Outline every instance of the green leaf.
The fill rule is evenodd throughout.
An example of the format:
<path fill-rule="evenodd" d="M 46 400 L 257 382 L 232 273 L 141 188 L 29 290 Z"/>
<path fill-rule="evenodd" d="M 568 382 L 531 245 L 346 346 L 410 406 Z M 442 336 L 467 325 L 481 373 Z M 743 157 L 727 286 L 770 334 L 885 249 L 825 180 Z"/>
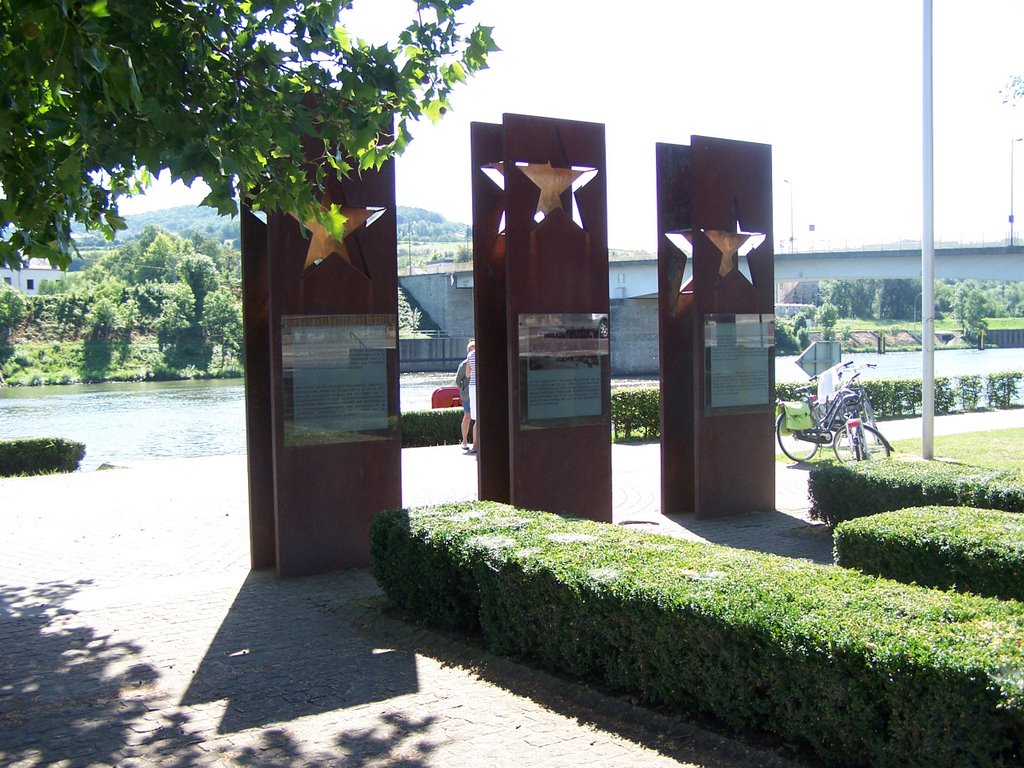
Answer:
<path fill-rule="evenodd" d="M 114 231 L 121 231 L 126 229 L 127 225 L 125 219 L 115 212 L 109 210 L 104 216 L 107 225 Z"/>
<path fill-rule="evenodd" d="M 233 216 L 237 214 L 238 210 L 236 202 L 234 198 L 231 194 L 214 190 L 210 193 L 201 201 L 201 205 L 215 208 L 220 215 L 229 215 Z"/>
<path fill-rule="evenodd" d="M 348 30 L 342 24 L 338 24 L 333 28 L 332 35 L 333 39 L 337 42 L 340 48 L 347 53 L 352 51 L 352 44 Z"/>
<path fill-rule="evenodd" d="M 96 1 L 84 7 L 83 10 L 88 14 L 94 17 L 99 18 L 109 17 L 110 13 L 107 4 L 107 0 L 96 0 Z"/>
<path fill-rule="evenodd" d="M 346 232 L 346 224 L 348 220 L 341 212 L 340 206 L 332 203 L 328 209 L 323 209 L 320 216 L 317 217 L 319 221 L 324 227 L 328 234 L 333 238 L 340 241 L 344 239 Z"/>
<path fill-rule="evenodd" d="M 97 72 L 101 73 L 107 68 L 107 63 L 104 56 L 94 47 L 90 47 L 83 52 L 83 56 L 86 62 Z"/>

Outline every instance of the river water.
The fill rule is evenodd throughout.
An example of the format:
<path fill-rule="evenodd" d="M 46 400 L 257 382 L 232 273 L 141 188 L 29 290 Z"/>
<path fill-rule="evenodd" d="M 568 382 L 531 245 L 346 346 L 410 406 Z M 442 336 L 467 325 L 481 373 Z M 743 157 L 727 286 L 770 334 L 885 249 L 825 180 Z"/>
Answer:
<path fill-rule="evenodd" d="M 82 385 L 18 388 L 0 388 L 0 439 L 18 437 L 59 436 L 84 442 L 87 450 L 82 469 L 93 469 L 103 464 L 125 464 L 147 459 L 231 454 L 245 452 L 244 392 L 241 380 L 215 381 Z M 935 353 L 936 376 L 979 375 L 1009 370 L 1024 371 L 1024 349 L 991 349 L 987 350 L 940 350 Z M 856 364 L 875 363 L 878 368 L 863 373 L 864 378 L 919 378 L 921 374 L 921 353 L 847 354 Z M 401 374 L 400 396 L 403 410 L 429 410 L 433 389 L 453 384 L 454 372 Z M 794 356 L 776 359 L 777 381 L 807 381 L 807 377 L 795 364 Z M 656 383 L 656 378 L 639 379 L 614 379 L 613 386 Z"/>

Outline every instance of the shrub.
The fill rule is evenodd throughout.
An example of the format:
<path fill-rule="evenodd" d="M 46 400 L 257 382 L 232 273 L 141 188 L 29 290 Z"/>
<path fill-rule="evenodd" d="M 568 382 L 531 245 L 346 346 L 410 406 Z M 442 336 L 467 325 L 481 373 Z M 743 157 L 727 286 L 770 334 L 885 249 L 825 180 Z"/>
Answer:
<path fill-rule="evenodd" d="M 1006 409 L 1012 407 L 1015 401 L 1020 384 L 1024 377 L 1024 373 L 1018 372 L 1002 372 L 988 375 L 986 379 L 986 397 L 989 407 L 996 409 Z"/>
<path fill-rule="evenodd" d="M 1015 473 L 946 462 L 904 461 L 860 462 L 846 464 L 818 464 L 810 470 L 808 485 L 811 517 L 834 527 L 842 521 L 904 508 L 931 505 L 967 506 L 1002 510 L 1015 513 L 1024 512 L 1024 485 L 1015 480 Z"/>
<path fill-rule="evenodd" d="M 77 471 L 85 452 L 85 447 L 82 443 L 60 438 L 29 438 L 0 441 L 0 476 L 4 477 Z"/>
<path fill-rule="evenodd" d="M 611 418 L 615 440 L 641 439 L 646 440 L 656 440 L 660 438 L 660 387 L 625 387 L 614 389 L 611 394 Z"/>
<path fill-rule="evenodd" d="M 976 410 L 979 406 L 984 389 L 983 378 L 979 375 L 964 375 L 957 378 L 957 395 L 962 411 L 971 411 Z"/>
<path fill-rule="evenodd" d="M 492 650 L 533 660 L 546 668 L 637 695 L 642 701 L 677 713 L 713 716 L 729 727 L 749 732 L 767 731 L 809 749 L 819 761 L 836 766 L 1004 765 L 1019 760 L 1024 731 L 1021 670 L 1024 666 L 1024 607 L 1018 603 L 947 593 L 880 580 L 847 569 L 682 540 L 494 504 L 478 503 L 385 512 L 371 524 L 372 571 L 389 597 L 416 618 L 440 627 L 478 634 Z"/>
<path fill-rule="evenodd" d="M 836 527 L 834 537 L 837 564 L 899 581 L 944 589 L 951 589 L 1007 599 L 1024 600 L 1024 519 L 1015 513 L 971 508 L 930 506 L 904 509 L 843 522 Z"/>
<path fill-rule="evenodd" d="M 402 412 L 402 447 L 407 448 L 440 445 L 452 445 L 461 443 L 461 434 L 460 427 L 464 411 L 460 407 L 406 412 Z"/>

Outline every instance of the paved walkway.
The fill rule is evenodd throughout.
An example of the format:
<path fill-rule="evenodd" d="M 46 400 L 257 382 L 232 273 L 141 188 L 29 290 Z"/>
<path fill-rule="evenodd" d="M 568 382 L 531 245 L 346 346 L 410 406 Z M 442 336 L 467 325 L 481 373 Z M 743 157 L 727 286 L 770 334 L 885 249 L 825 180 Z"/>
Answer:
<path fill-rule="evenodd" d="M 771 766 L 788 764 L 772 752 L 760 751 L 578 685 L 570 684 L 390 617 L 380 610 L 380 593 L 369 574 L 361 571 L 282 581 L 249 570 L 244 456 L 142 463 L 130 469 L 0 481 L 0 751 L 0 765 L 160 765 L 517 766 Z M 615 522 L 679 535 L 828 561 L 832 550 L 827 530 L 806 520 L 806 472 L 778 464 L 778 510 L 713 523 L 658 515 L 658 446 L 637 444 L 613 448 Z M 406 450 L 402 456 L 406 505 L 474 497 L 475 461 L 454 447 Z M 1024 426 L 1024 410 L 998 420 L 1000 426 Z M 891 422 L 882 429 L 894 438 L 901 427 Z"/>

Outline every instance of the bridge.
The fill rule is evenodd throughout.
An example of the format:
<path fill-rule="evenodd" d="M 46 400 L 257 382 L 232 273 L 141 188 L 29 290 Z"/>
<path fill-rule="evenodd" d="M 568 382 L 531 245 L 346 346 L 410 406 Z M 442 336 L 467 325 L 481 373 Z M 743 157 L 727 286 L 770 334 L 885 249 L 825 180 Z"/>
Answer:
<path fill-rule="evenodd" d="M 465 341 L 473 332 L 472 269 L 469 264 L 452 264 L 428 273 L 423 272 L 399 277 L 400 283 L 450 338 L 403 342 L 402 359 L 403 370 L 453 370 L 464 353 Z M 647 375 L 657 372 L 657 259 L 610 261 L 609 276 L 612 322 L 617 342 L 612 348 L 612 367 L 617 375 Z M 775 254 L 775 279 L 777 284 L 834 279 L 874 279 L 921 278 L 921 250 L 918 244 L 905 244 L 901 247 L 858 250 L 781 252 Z M 1024 280 L 1024 245 L 936 247 L 935 263 L 937 278 L 971 278 L 987 280 Z M 745 260 L 740 258 L 740 270 L 745 268 Z"/>
<path fill-rule="evenodd" d="M 922 254 L 920 244 L 899 247 L 852 251 L 821 251 L 775 252 L 775 282 L 782 283 L 843 279 L 920 279 Z M 935 273 L 937 278 L 970 278 L 982 280 L 1024 280 L 1024 246 L 958 245 L 954 247 L 937 247 L 935 251 Z M 610 295 L 614 300 L 657 296 L 657 259 L 634 261 L 615 261 L 609 263 Z M 690 270 L 689 265 L 683 280 L 688 279 Z M 742 258 L 739 269 L 746 271 Z"/>

